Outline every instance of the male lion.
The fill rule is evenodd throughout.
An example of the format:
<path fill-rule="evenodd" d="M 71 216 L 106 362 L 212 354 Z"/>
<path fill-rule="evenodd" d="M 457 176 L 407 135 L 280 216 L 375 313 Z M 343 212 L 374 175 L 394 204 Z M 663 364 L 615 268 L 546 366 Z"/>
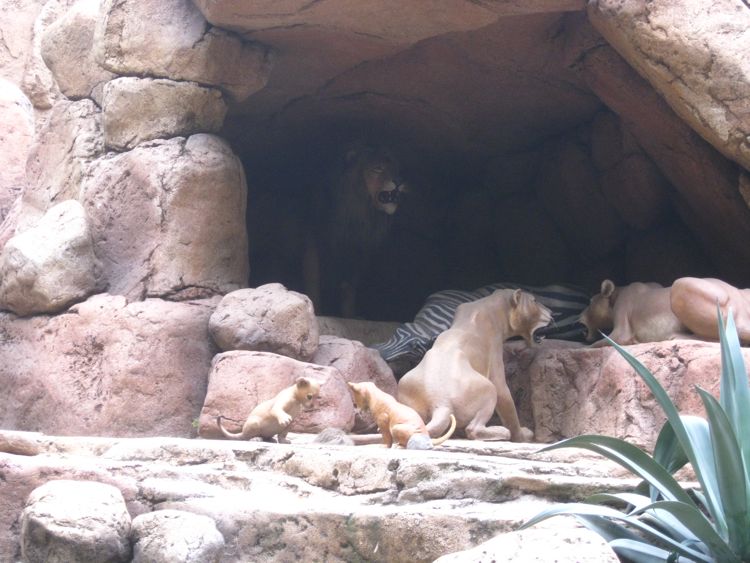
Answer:
<path fill-rule="evenodd" d="M 358 144 L 347 151 L 340 167 L 334 172 L 327 188 L 321 191 L 309 211 L 314 215 L 310 224 L 313 230 L 306 246 L 303 268 L 304 272 L 305 291 L 313 302 L 317 313 L 354 317 L 356 297 L 355 292 L 361 275 L 368 261 L 385 240 L 398 207 L 401 194 L 407 190 L 400 176 L 399 163 L 389 150 L 365 144 Z"/>

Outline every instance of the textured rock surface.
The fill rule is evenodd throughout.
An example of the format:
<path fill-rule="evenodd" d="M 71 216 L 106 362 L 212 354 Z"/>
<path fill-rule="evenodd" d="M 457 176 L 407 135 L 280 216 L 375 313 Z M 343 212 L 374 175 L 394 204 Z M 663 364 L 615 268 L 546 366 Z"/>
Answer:
<path fill-rule="evenodd" d="M 750 211 L 739 193 L 739 171 L 736 165 L 725 158 L 682 121 L 656 92 L 610 47 L 600 46 L 590 50 L 580 62 L 582 73 L 591 89 L 620 117 L 641 146 L 679 193 L 680 199 L 677 210 L 685 224 L 690 228 L 706 253 L 724 273 L 723 277 L 744 284 L 750 259 L 750 247 L 741 242 L 750 236 Z"/>
<path fill-rule="evenodd" d="M 221 415 L 231 420 L 222 422 L 227 430 L 239 432 L 248 415 L 256 405 L 277 395 L 281 390 L 294 384 L 298 377 L 310 377 L 321 381 L 321 391 L 311 411 L 303 411 L 291 422 L 290 429 L 294 432 L 318 432 L 328 427 L 340 428 L 349 431 L 354 425 L 354 406 L 348 389 L 340 372 L 334 368 L 304 363 L 287 357 L 265 352 L 234 351 L 220 354 L 214 357 L 211 367 L 205 401 L 201 410 L 198 428 L 199 436 L 206 438 L 224 438 L 216 424 L 216 416 Z"/>
<path fill-rule="evenodd" d="M 103 83 L 114 77 L 112 73 L 100 67 L 94 57 L 93 48 L 94 31 L 99 14 L 100 0 L 79 0 L 45 30 L 41 40 L 41 55 L 46 65 L 52 72 L 62 93 L 67 97 L 73 99 L 92 96 L 92 92 Z M 94 97 L 99 98 L 95 93 Z"/>
<path fill-rule="evenodd" d="M 312 303 L 308 297 L 297 292 L 287 290 L 282 284 L 273 283 L 254 288 L 248 288 L 234 291 L 224 296 L 209 321 L 209 330 L 217 345 L 224 351 L 243 350 L 270 352 L 305 361 L 310 360 L 317 350 L 319 339 L 319 327 L 315 317 Z"/>
<path fill-rule="evenodd" d="M 192 436 L 195 432 L 192 423 L 197 417 L 204 399 L 211 358 L 216 353 L 207 330 L 208 318 L 217 300 L 175 303 L 154 299 L 128 304 L 124 298 L 104 294 L 95 296 L 57 316 L 39 316 L 20 320 L 9 314 L 0 314 L 0 354 L 4 359 L 0 368 L 0 380 L 5 390 L 0 397 L 0 427 L 42 431 L 67 435 L 103 435 L 144 436 L 159 435 Z"/>
<path fill-rule="evenodd" d="M 619 559 L 601 536 L 587 529 L 570 527 L 571 529 L 548 530 L 540 529 L 530 529 L 502 534 L 472 549 L 446 555 L 436 559 L 434 563 L 483 563 L 489 561 L 515 561 L 527 563 L 548 563 L 552 557 L 555 563 L 619 563 Z"/>
<path fill-rule="evenodd" d="M 0 255 L 0 308 L 22 315 L 58 312 L 96 292 L 104 289 L 100 262 L 96 257 L 87 218 L 83 208 L 76 200 L 68 200 L 49 209 L 36 226 L 16 235 L 7 242 Z"/>
<path fill-rule="evenodd" d="M 331 336 L 322 336 L 316 353 L 311 360 L 312 363 L 336 368 L 341 374 L 345 381 L 350 382 L 372 381 L 382 390 L 394 396 L 397 394 L 397 382 L 390 368 L 377 351 L 366 347 L 357 341 Z M 371 433 L 375 431 L 374 420 L 370 413 L 363 413 L 357 410 L 355 414 L 355 424 L 352 430 L 358 432 L 368 429 Z"/>
<path fill-rule="evenodd" d="M 634 0 L 597 0 L 588 4 L 588 14 L 593 25 L 630 64 L 653 85 L 680 117 L 717 149 L 746 168 L 750 168 L 750 116 L 746 101 L 750 94 L 750 60 L 747 55 L 750 50 L 750 10 L 745 2 L 738 0 L 660 0 L 656 1 Z"/>
<path fill-rule="evenodd" d="M 392 322 L 382 322 L 332 317 L 318 316 L 318 322 L 320 335 L 336 336 L 358 341 L 362 343 L 366 346 L 382 342 L 388 340 L 400 323 Z"/>
<path fill-rule="evenodd" d="M 204 133 L 186 138 L 178 138 L 141 145 L 133 150 L 122 154 L 109 153 L 95 162 L 81 190 L 81 198 L 90 218 L 98 256 L 102 259 L 105 276 L 109 283 L 109 292 L 137 299 L 146 296 L 169 296 L 173 298 L 191 298 L 232 291 L 245 285 L 248 273 L 247 234 L 245 224 L 246 186 L 242 166 L 227 144 L 219 138 Z"/>
<path fill-rule="evenodd" d="M 189 135 L 202 132 L 213 133 L 220 129 L 226 113 L 226 106 L 219 91 L 189 82 L 179 82 L 163 79 L 144 79 L 132 77 L 124 77 L 110 81 L 103 88 L 102 109 L 104 140 L 107 147 L 118 149 L 129 149 L 144 141 L 155 139 Z"/>
<path fill-rule="evenodd" d="M 626 439 L 651 448 L 666 417 L 646 385 L 617 351 L 609 347 L 598 349 L 583 348 L 557 349 L 553 340 L 541 347 L 524 353 L 536 354 L 528 367 L 528 373 L 536 438 L 542 442 L 589 433 L 605 434 Z M 625 348 L 650 370 L 660 382 L 682 413 L 704 415 L 703 405 L 694 387 L 698 385 L 718 398 L 721 363 L 719 344 L 688 340 L 676 340 L 664 342 L 629 346 Z M 750 359 L 750 349 L 743 349 L 746 365 Z"/>
<path fill-rule="evenodd" d="M 638 483 L 610 463 L 578 449 L 535 455 L 538 445 L 480 444 L 450 439 L 442 448 L 429 451 L 387 450 L 379 446 L 327 447 L 304 443 L 312 437 L 292 434 L 293 445 L 166 438 L 134 440 L 106 438 L 94 439 L 58 438 L 0 430 L 0 451 L 8 451 L 8 444 L 25 444 L 25 451 L 37 451 L 40 455 L 32 456 L 0 453 L 0 540 L 0 559 L 20 559 L 18 524 L 26 497 L 32 490 L 50 479 L 89 479 L 111 484 L 120 489 L 133 518 L 154 510 L 175 509 L 211 517 L 226 541 L 221 562 L 298 560 L 339 562 L 356 560 L 429 562 L 440 556 L 473 547 L 501 533 L 515 530 L 520 524 L 553 502 L 579 500 L 597 491 L 629 491 Z M 540 533 L 539 543 L 572 526 L 568 519 L 552 519 L 533 528 L 552 531 L 550 537 Z M 571 544 L 569 553 L 577 553 L 578 544 Z"/>
<path fill-rule="evenodd" d="M 242 100 L 265 85 L 270 68 L 269 58 L 265 48 L 257 44 L 244 42 L 240 37 L 210 26 L 192 2 L 180 0 L 147 0 L 136 2 L 119 2 L 115 0 L 104 0 L 102 4 L 103 17 L 99 21 L 95 36 L 95 54 L 98 62 L 107 69 L 123 75 L 141 75 L 193 81 L 219 87 L 238 100 Z"/>
<path fill-rule="evenodd" d="M 26 183 L 26 162 L 34 137 L 34 120 L 33 111 L 30 101 L 16 85 L 0 77 L 0 146 L 4 147 L 0 154 L 0 224 L 4 220 L 9 210 L 24 188 Z"/>
<path fill-rule="evenodd" d="M 22 217 L 19 228 L 32 224 L 53 204 L 69 199 L 79 199 L 81 185 L 89 172 L 90 163 L 105 151 L 101 131 L 101 114 L 97 106 L 90 100 L 81 100 L 76 102 L 59 102 L 51 111 L 44 127 L 39 131 L 37 141 L 30 154 L 27 167 L 28 187 L 22 195 Z"/>
<path fill-rule="evenodd" d="M 91 481 L 65 480 L 52 480 L 31 491 L 21 517 L 21 537 L 23 560 L 30 563 L 64 563 L 74 561 L 83 563 L 105 561 L 114 563 L 130 561 L 131 551 L 130 542 L 131 520 L 120 490 L 112 485 Z"/>
<path fill-rule="evenodd" d="M 174 510 L 161 510 L 143 514 L 133 519 L 132 525 L 133 533 L 133 563 L 207 563 L 218 561 L 224 547 L 224 539 L 211 518 L 193 513 Z"/>

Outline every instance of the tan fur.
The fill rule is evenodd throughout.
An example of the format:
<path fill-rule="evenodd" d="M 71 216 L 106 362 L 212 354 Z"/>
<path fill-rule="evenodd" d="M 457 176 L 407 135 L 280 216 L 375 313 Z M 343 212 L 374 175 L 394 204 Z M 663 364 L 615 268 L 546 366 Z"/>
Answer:
<path fill-rule="evenodd" d="M 372 412 L 382 436 L 382 440 L 385 446 L 389 447 L 395 442 L 404 448 L 409 447 L 413 437 L 422 435 L 433 446 L 437 446 L 449 438 L 455 429 L 455 418 L 450 428 L 441 438 L 431 439 L 423 420 L 415 410 L 398 402 L 393 396 L 381 390 L 372 382 L 353 383 L 349 382 L 348 384 L 352 392 L 356 406 L 361 410 Z"/>
<path fill-rule="evenodd" d="M 293 420 L 302 410 L 311 408 L 320 390 L 320 384 L 316 379 L 299 377 L 294 384 L 282 390 L 274 397 L 260 403 L 252 410 L 239 433 L 233 433 L 226 430 L 221 423 L 222 416 L 217 416 L 217 426 L 227 438 L 248 440 L 257 436 L 269 441 L 274 436 L 278 436 L 278 443 L 290 443 L 286 438 L 289 426 Z"/>
<path fill-rule="evenodd" d="M 717 304 L 725 320 L 731 308 L 740 340 L 745 345 L 750 344 L 750 289 L 739 289 L 721 280 L 710 278 L 700 278 L 685 277 L 676 280 L 671 287 L 670 296 L 671 307 L 674 313 L 687 328 L 700 338 L 715 340 L 719 339 L 718 329 Z"/>
<path fill-rule="evenodd" d="M 428 422 L 427 428 L 430 435 L 437 435 L 447 426 L 449 417 L 454 415 L 458 426 L 469 439 L 528 441 L 533 440 L 533 432 L 520 425 L 515 405 L 506 381 L 503 354 L 503 342 L 514 336 L 522 336 L 530 346 L 534 343 L 534 332 L 550 323 L 552 315 L 549 309 L 536 301 L 533 295 L 520 290 L 502 289 L 485 298 L 458 306 L 452 326 L 437 337 L 433 346 L 418 365 L 402 377 L 398 385 L 398 399 L 413 408 Z M 487 427 L 487 423 L 495 410 L 500 417 L 504 426 Z"/>
<path fill-rule="evenodd" d="M 334 172 L 326 190 L 322 190 L 310 211 L 315 216 L 311 222 L 312 233 L 308 238 L 303 261 L 305 292 L 311 298 L 318 314 L 339 315 L 351 318 L 355 313 L 356 291 L 360 275 L 371 256 L 384 242 L 392 224 L 392 216 L 397 211 L 401 194 L 408 190 L 399 175 L 399 163 L 389 150 L 360 143 L 347 151 L 342 167 Z"/>
<path fill-rule="evenodd" d="M 618 288 L 611 280 L 605 279 L 602 283 L 600 293 L 591 298 L 590 305 L 581 313 L 580 322 L 586 326 L 588 342 L 596 340 L 600 332 L 609 332 L 609 338 L 621 345 L 626 345 L 667 340 L 677 338 L 689 338 L 688 330 L 674 314 L 670 305 L 670 288 L 654 283 L 633 283 Z M 608 346 L 610 341 L 603 339 L 593 343 L 594 347 Z"/>

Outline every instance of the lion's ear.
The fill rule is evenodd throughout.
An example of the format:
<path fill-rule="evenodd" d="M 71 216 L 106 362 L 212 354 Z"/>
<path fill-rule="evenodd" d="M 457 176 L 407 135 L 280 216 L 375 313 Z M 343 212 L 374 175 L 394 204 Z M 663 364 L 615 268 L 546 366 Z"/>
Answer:
<path fill-rule="evenodd" d="M 610 297 L 615 289 L 615 284 L 611 280 L 607 279 L 602 281 L 601 289 L 601 293 L 606 297 Z"/>
<path fill-rule="evenodd" d="M 301 377 L 297 378 L 295 383 L 298 389 L 299 388 L 303 388 L 308 387 L 311 385 L 310 380 L 304 377 Z"/>
<path fill-rule="evenodd" d="M 517 307 L 519 305 L 522 293 L 522 289 L 516 289 L 513 293 L 511 297 L 511 303 L 513 307 Z"/>

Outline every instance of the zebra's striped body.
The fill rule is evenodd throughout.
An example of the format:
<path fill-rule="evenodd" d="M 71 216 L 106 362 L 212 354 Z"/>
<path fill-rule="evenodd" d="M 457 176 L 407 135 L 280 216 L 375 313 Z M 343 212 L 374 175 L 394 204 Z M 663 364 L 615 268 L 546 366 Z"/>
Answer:
<path fill-rule="evenodd" d="M 485 297 L 498 289 L 511 289 L 520 288 L 533 294 L 538 301 L 548 307 L 553 313 L 553 322 L 549 327 L 539 330 L 538 334 L 551 338 L 584 342 L 583 326 L 578 321 L 579 315 L 589 303 L 589 296 L 581 289 L 566 285 L 556 285 L 537 287 L 501 282 L 482 287 L 474 291 L 452 290 L 439 291 L 429 296 L 415 317 L 413 322 L 405 323 L 396 329 L 392 337 L 388 341 L 373 345 L 386 361 L 400 360 L 419 361 L 433 343 L 439 334 L 450 327 L 458 305 Z"/>

